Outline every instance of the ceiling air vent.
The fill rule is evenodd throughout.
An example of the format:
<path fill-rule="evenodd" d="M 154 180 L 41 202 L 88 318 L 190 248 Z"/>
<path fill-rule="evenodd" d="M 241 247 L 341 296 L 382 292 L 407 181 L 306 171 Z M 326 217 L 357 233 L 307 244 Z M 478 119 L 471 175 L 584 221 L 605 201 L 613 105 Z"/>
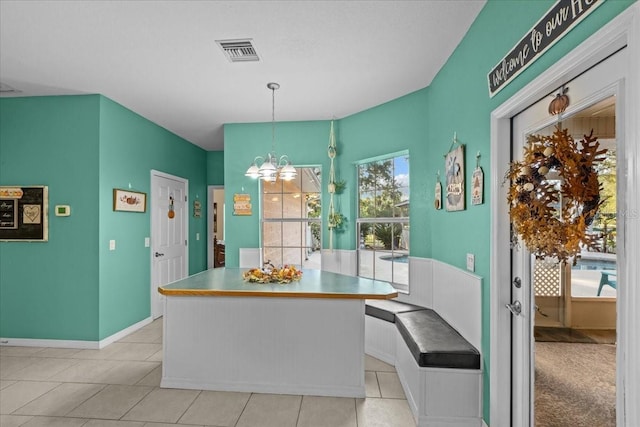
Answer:
<path fill-rule="evenodd" d="M 259 61 L 259 58 L 254 47 L 251 42 L 251 39 L 239 39 L 235 40 L 217 40 L 216 43 L 221 47 L 228 59 L 232 62 L 236 62 Z"/>

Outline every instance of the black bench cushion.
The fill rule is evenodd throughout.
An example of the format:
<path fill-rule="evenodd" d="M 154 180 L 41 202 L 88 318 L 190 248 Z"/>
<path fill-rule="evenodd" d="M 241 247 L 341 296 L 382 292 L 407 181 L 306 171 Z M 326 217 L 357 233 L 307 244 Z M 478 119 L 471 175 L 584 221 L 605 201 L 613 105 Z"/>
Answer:
<path fill-rule="evenodd" d="M 399 331 L 419 366 L 424 367 L 434 367 L 468 369 L 480 369 L 480 353 L 452 327 L 434 311 L 430 309 L 396 314 L 396 325 Z"/>
<path fill-rule="evenodd" d="M 419 306 L 394 300 L 366 300 L 365 305 L 365 314 L 374 317 L 384 320 L 388 322 L 395 323 L 395 318 L 397 313 L 400 313 L 426 309 L 423 307 Z"/>

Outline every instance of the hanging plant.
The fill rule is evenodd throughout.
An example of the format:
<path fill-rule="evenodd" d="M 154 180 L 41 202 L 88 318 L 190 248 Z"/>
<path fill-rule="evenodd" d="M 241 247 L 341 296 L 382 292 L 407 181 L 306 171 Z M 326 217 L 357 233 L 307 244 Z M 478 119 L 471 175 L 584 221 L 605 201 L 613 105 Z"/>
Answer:
<path fill-rule="evenodd" d="M 346 187 L 346 181 L 342 180 L 337 180 L 337 181 L 329 183 L 328 191 L 332 194 L 340 194 L 343 192 Z"/>
<path fill-rule="evenodd" d="M 334 212 L 329 214 L 328 219 L 328 226 L 329 230 L 340 231 L 346 222 L 346 217 L 340 213 L 338 212 Z"/>
<path fill-rule="evenodd" d="M 600 198 L 600 186 L 595 166 L 603 160 L 606 149 L 599 150 L 599 142 L 592 132 L 580 141 L 581 149 L 568 132 L 567 128 L 562 130 L 559 124 L 551 136 L 533 135 L 528 136 L 528 145 L 524 150 L 524 158 L 520 161 L 512 163 L 505 177 L 511 184 L 507 198 L 514 235 L 519 235 L 529 250 L 538 258 L 554 257 L 561 261 L 566 261 L 579 255 L 583 247 L 597 249 L 600 236 L 589 232 L 588 228 L 591 224 L 602 202 Z M 547 179 L 548 175 L 555 172 L 560 182 L 559 186 Z"/>

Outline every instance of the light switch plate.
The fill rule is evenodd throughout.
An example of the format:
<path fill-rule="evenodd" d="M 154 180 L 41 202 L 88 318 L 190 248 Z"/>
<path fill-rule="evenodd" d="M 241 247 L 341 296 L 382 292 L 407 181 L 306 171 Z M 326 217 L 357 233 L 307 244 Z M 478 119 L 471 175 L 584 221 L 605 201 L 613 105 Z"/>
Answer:
<path fill-rule="evenodd" d="M 114 251 L 116 247 L 116 241 L 114 240 L 110 240 L 109 243 L 109 249 L 110 251 Z"/>
<path fill-rule="evenodd" d="M 150 247 L 150 239 L 149 237 L 145 237 L 144 242 L 144 246 L 146 247 Z"/>
<path fill-rule="evenodd" d="M 474 273 L 475 269 L 475 258 L 474 254 L 469 254 L 468 252 L 466 260 L 467 271 L 468 270 Z"/>

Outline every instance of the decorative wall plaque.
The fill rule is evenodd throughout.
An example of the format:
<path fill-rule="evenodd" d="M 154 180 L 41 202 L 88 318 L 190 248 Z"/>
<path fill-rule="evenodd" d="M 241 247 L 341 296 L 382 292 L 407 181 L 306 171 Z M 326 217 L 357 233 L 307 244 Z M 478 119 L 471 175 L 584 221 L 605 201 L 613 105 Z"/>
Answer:
<path fill-rule="evenodd" d="M 1 186 L 0 191 L 0 241 L 48 241 L 48 186 Z"/>
<path fill-rule="evenodd" d="M 445 205 L 447 211 L 457 211 L 465 209 L 465 192 L 464 169 L 464 144 L 450 151 L 445 157 L 446 183 L 446 192 Z"/>
<path fill-rule="evenodd" d="M 241 194 L 235 193 L 233 199 L 234 203 L 234 207 L 233 214 L 240 216 L 248 216 L 252 214 L 251 198 L 249 194 Z"/>

